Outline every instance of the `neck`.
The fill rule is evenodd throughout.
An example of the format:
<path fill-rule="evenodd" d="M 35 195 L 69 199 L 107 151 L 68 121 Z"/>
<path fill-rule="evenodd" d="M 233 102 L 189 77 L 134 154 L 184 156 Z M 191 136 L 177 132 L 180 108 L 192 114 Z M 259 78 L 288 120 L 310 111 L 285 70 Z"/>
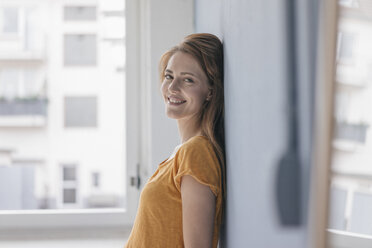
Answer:
<path fill-rule="evenodd" d="M 193 137 L 198 135 L 202 135 L 201 128 L 199 122 L 195 119 L 197 118 L 190 118 L 188 119 L 181 119 L 177 120 L 178 128 L 182 144 L 183 143 L 184 143 L 189 139 Z"/>

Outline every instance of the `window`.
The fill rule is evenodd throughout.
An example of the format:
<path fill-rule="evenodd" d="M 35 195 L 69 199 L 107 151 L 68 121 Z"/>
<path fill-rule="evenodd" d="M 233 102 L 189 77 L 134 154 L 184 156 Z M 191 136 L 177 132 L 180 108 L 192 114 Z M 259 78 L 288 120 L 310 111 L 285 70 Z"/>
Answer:
<path fill-rule="evenodd" d="M 23 165 L 17 165 L 13 166 L 0 166 L 0 199 L 7 199 L 0 201 L 0 210 L 6 210 L 35 209 L 37 204 L 35 197 L 34 199 L 35 184 L 34 180 L 35 170 L 35 166 Z"/>
<path fill-rule="evenodd" d="M 372 58 L 370 51 L 370 45 L 372 41 L 371 20 L 363 17 L 370 16 L 367 6 L 359 5 L 357 0 L 343 0 L 338 2 L 344 7 L 359 7 L 358 11 L 340 7 L 339 24 L 341 32 L 338 33 L 337 56 L 338 63 L 336 68 L 338 73 L 333 94 L 336 99 L 332 114 L 334 118 L 331 157 L 331 185 L 329 205 L 329 227 L 335 238 L 353 241 L 344 247 L 363 247 L 357 243 L 365 243 L 365 247 L 370 247 L 372 238 L 372 225 L 369 221 L 372 217 L 372 176 L 371 171 L 372 147 L 371 138 L 372 113 L 370 109 L 370 100 L 372 96 L 371 86 L 367 82 L 367 75 L 366 71 Z M 344 65 L 353 62 L 353 67 Z"/>
<path fill-rule="evenodd" d="M 359 233 L 363 234 L 372 235 L 372 224 L 370 221 L 372 217 L 372 192 L 366 193 L 368 192 L 355 192 L 353 196 L 353 205 L 351 213 L 350 231 L 355 233 Z"/>
<path fill-rule="evenodd" d="M 64 166 L 63 169 L 63 181 L 76 181 L 76 170 L 75 166 Z"/>
<path fill-rule="evenodd" d="M 95 188 L 99 188 L 100 186 L 100 173 L 98 172 L 93 172 L 92 175 L 92 186 Z"/>
<path fill-rule="evenodd" d="M 64 9 L 64 20 L 67 21 L 92 21 L 96 20 L 96 7 L 94 6 L 65 6 Z"/>
<path fill-rule="evenodd" d="M 355 36 L 355 34 L 347 32 L 340 32 L 338 35 L 337 57 L 338 60 L 343 62 L 347 61 L 345 62 L 351 61 L 354 57 Z"/>
<path fill-rule="evenodd" d="M 30 4 L 38 10 L 29 21 L 29 25 L 36 19 L 60 25 L 49 25 L 45 22 L 38 22 L 42 25 L 32 25 L 33 31 L 46 38 L 44 47 L 48 47 L 43 61 L 24 61 L 16 65 L 23 69 L 37 65 L 45 76 L 42 80 L 46 96 L 49 100 L 46 126 L 34 128 L 13 127 L 9 128 L 0 128 L 0 151 L 9 151 L 0 160 L 6 160 L 8 166 L 12 166 L 19 160 L 37 160 L 41 162 L 35 166 L 35 189 L 34 196 L 40 203 L 35 210 L 18 209 L 0 210 L 0 231 L 23 230 L 30 228 L 40 228 L 47 231 L 54 228 L 69 232 L 70 227 L 105 227 L 114 228 L 132 224 L 135 216 L 139 193 L 139 188 L 130 185 L 131 177 L 136 177 L 138 172 L 137 167 L 141 161 L 146 161 L 147 157 L 139 153 L 139 148 L 149 145 L 138 137 L 145 127 L 139 123 L 145 113 L 140 113 L 141 104 L 137 104 L 142 88 L 140 79 L 146 70 L 140 66 L 142 54 L 138 54 L 146 45 L 139 39 L 138 32 L 145 32 L 138 21 L 145 16 L 137 1 L 117 0 L 113 1 L 97 0 L 96 21 L 64 21 L 64 4 L 60 0 L 52 4 L 47 1 L 37 1 Z M 112 60 L 110 42 L 103 41 L 106 16 L 101 13 L 107 10 L 129 13 L 120 25 L 118 21 L 111 27 L 113 33 L 121 33 L 126 27 L 125 39 L 115 40 L 115 47 L 121 52 L 117 57 L 122 59 L 120 64 Z M 76 165 L 76 180 L 63 180 L 63 165 Z M 10 197 L 8 193 L 0 198 L 1 203 Z M 100 172 L 99 176 L 92 179 L 92 172 Z M 118 66 L 125 69 L 120 73 L 115 72 Z M 12 232 L 19 236 L 27 232 Z M 131 61 L 129 65 L 124 64 L 125 59 Z M 99 126 L 99 129 L 82 127 Z M 4 40 L 0 38 L 0 46 L 4 44 Z M 129 4 L 124 10 L 124 2 Z M 85 101 L 86 97 L 94 99 Z M 80 104 L 79 98 L 85 103 Z M 19 54 L 13 53 L 14 58 Z"/>
<path fill-rule="evenodd" d="M 62 165 L 62 184 L 61 182 L 62 188 L 62 197 L 61 202 L 63 207 L 70 207 L 78 204 L 78 196 L 77 192 L 78 188 L 78 183 L 77 170 L 76 165 L 72 164 L 68 164 L 66 165 Z"/>
<path fill-rule="evenodd" d="M 0 70 L 0 98 L 9 99 L 7 100 L 18 98 L 45 97 L 44 86 L 44 77 L 42 73 L 38 69 L 34 68 L 14 68 L 8 67 L 3 66 Z"/>
<path fill-rule="evenodd" d="M 19 9 L 16 7 L 3 7 L 0 11 L 0 33 L 4 34 L 5 35 L 11 35 L 18 34 L 20 30 L 19 29 Z"/>
<path fill-rule="evenodd" d="M 359 7 L 359 3 L 358 0 L 339 0 L 339 5 L 342 6 L 352 8 L 357 8 Z"/>
<path fill-rule="evenodd" d="M 348 190 L 346 189 L 340 188 L 333 186 L 331 188 L 331 192 L 330 197 L 331 195 L 330 204 L 331 204 L 330 209 L 333 209 L 330 213 L 329 222 L 329 228 L 334 229 L 342 230 L 346 230 L 347 224 L 347 217 L 346 212 L 347 208 Z"/>
<path fill-rule="evenodd" d="M 0 96 L 3 98 L 8 99 L 12 99 L 18 97 L 20 93 L 19 91 L 20 77 L 21 72 L 17 69 L 4 69 L 0 70 Z"/>
<path fill-rule="evenodd" d="M 65 97 L 65 109 L 64 116 L 65 114 L 64 123 L 64 127 L 97 127 L 97 97 Z"/>
<path fill-rule="evenodd" d="M 64 37 L 64 66 L 92 66 L 96 65 L 97 61 L 97 38 L 95 34 L 66 34 Z"/>

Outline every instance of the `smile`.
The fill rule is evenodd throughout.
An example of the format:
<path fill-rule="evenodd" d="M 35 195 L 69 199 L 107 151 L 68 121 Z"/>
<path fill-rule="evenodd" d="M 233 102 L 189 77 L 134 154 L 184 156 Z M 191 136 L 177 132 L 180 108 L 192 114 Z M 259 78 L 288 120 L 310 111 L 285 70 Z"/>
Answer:
<path fill-rule="evenodd" d="M 173 98 L 169 98 L 168 96 L 168 103 L 174 105 L 178 105 L 182 104 L 186 102 L 186 100 L 182 100 Z"/>

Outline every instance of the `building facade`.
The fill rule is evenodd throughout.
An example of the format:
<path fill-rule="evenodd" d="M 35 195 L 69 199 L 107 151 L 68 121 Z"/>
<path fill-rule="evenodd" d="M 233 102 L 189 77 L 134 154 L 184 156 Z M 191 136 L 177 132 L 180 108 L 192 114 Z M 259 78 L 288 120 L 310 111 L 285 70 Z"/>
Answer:
<path fill-rule="evenodd" d="M 82 0 L 77 1 L 67 0 L 50 1 L 46 0 L 13 0 L 0 2 L 0 209 L 39 209 L 72 208 L 125 207 L 125 108 L 124 104 L 125 62 L 125 30 L 124 1 Z"/>
<path fill-rule="evenodd" d="M 372 216 L 372 160 L 372 57 L 372 2 L 367 0 L 340 0 L 339 28 L 338 33 L 335 108 L 335 133 L 333 145 L 333 157 L 332 168 L 333 174 L 331 190 L 330 224 L 330 228 L 352 232 L 372 235 L 372 226 L 369 220 Z"/>

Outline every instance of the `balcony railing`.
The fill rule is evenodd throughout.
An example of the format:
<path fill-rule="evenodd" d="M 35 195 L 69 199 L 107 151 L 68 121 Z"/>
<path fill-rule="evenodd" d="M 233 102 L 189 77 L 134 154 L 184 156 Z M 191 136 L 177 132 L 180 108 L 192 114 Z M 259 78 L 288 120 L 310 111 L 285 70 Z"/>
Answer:
<path fill-rule="evenodd" d="M 47 118 L 47 107 L 48 99 L 18 99 L 16 100 L 0 100 L 0 127 L 44 127 L 46 124 Z"/>
<path fill-rule="evenodd" d="M 335 138 L 341 140 L 345 140 L 360 143 L 365 143 L 367 134 L 367 132 L 369 125 L 362 123 L 356 123 L 358 124 L 353 123 L 341 122 L 337 122 L 335 126 Z"/>
<path fill-rule="evenodd" d="M 48 99 L 18 99 L 16 100 L 0 100 L 0 116 L 10 116 L 29 115 L 33 115 L 46 116 L 47 100 Z"/>

